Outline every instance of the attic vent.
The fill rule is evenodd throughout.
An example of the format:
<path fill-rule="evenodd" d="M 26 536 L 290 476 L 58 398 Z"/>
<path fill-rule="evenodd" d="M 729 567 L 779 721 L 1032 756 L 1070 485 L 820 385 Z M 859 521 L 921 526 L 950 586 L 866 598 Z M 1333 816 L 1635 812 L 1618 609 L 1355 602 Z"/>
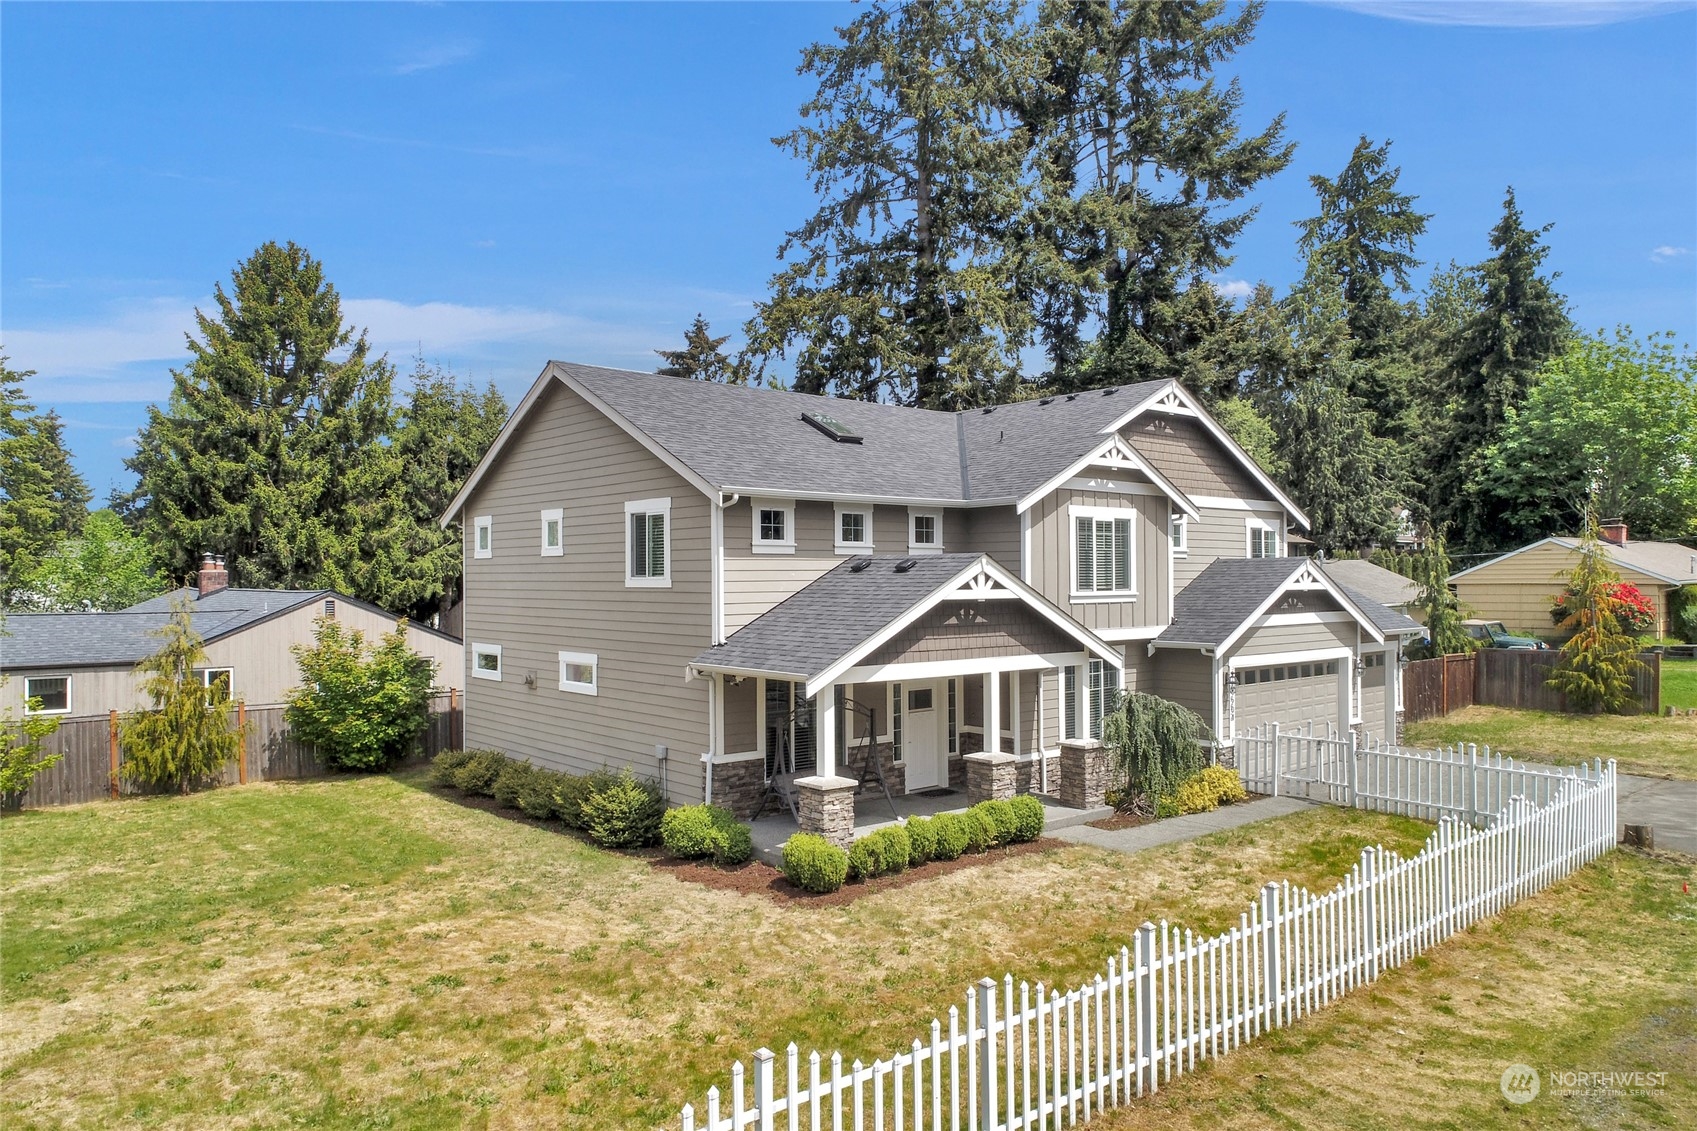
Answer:
<path fill-rule="evenodd" d="M 802 419 L 835 441 L 841 443 L 861 444 L 863 440 L 862 436 L 853 432 L 848 426 L 833 417 L 818 411 L 809 411 L 802 414 Z"/>
<path fill-rule="evenodd" d="M 334 599 L 326 599 L 323 603 L 323 617 L 330 619 L 335 619 L 336 615 L 336 603 Z"/>
<path fill-rule="evenodd" d="M 994 405 L 989 407 L 985 407 L 981 409 L 982 414 L 991 414 L 994 410 Z"/>
<path fill-rule="evenodd" d="M 851 563 L 850 568 L 851 572 L 855 573 L 859 573 L 864 571 L 870 567 L 873 559 L 864 557 L 857 559 Z"/>
<path fill-rule="evenodd" d="M 911 571 L 918 564 L 916 559 L 912 558 L 906 558 L 896 564 L 895 569 L 895 573 L 905 573 Z"/>
<path fill-rule="evenodd" d="M 1066 395 L 1066 400 L 1070 402 L 1071 401 L 1076 400 L 1079 394 L 1077 393 L 1070 393 Z"/>

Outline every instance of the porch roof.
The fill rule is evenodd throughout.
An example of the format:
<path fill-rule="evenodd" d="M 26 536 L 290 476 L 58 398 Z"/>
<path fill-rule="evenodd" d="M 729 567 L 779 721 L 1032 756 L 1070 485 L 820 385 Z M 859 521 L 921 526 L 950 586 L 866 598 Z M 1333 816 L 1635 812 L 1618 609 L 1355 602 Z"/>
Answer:
<path fill-rule="evenodd" d="M 1077 642 L 1078 650 L 1095 653 L 1121 667 L 1123 661 L 1113 647 L 1084 628 L 982 553 L 947 553 L 924 556 L 887 555 L 851 557 L 731 635 L 725 643 L 708 648 L 691 661 L 692 669 L 740 674 L 770 675 L 814 683 L 857 662 L 947 596 L 1011 598 L 1023 602 Z"/>

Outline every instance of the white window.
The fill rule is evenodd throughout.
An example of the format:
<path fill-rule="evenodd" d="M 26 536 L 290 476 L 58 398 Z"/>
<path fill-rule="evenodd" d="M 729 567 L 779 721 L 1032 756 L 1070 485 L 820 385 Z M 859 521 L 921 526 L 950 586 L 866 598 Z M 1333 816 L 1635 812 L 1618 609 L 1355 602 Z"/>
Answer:
<path fill-rule="evenodd" d="M 486 644 L 474 643 L 472 647 L 472 663 L 471 674 L 473 678 L 485 679 L 499 682 L 502 678 L 502 646 Z"/>
<path fill-rule="evenodd" d="M 627 502 L 626 577 L 626 587 L 671 587 L 669 526 L 670 498 L 659 498 Z"/>
<path fill-rule="evenodd" d="M 1281 556 L 1279 538 L 1276 530 L 1264 521 L 1253 518 L 1247 520 L 1248 528 L 1247 555 L 1250 558 L 1273 558 Z"/>
<path fill-rule="evenodd" d="M 872 524 L 873 514 L 871 508 L 860 508 L 837 505 L 836 510 L 836 520 L 835 548 L 838 553 L 853 554 L 871 553 L 874 549 Z"/>
<path fill-rule="evenodd" d="M 71 676 L 58 676 L 25 678 L 26 714 L 68 714 L 71 708 L 70 689 Z"/>
<path fill-rule="evenodd" d="M 205 669 L 199 673 L 203 684 L 213 693 L 209 697 L 210 703 L 219 704 L 229 702 L 233 697 L 233 669 L 227 668 Z"/>
<path fill-rule="evenodd" d="M 1171 549 L 1175 556 L 1187 556 L 1188 550 L 1188 520 L 1186 515 L 1174 512 L 1170 517 L 1170 535 Z"/>
<path fill-rule="evenodd" d="M 492 558 L 492 516 L 479 516 L 474 519 L 474 558 Z"/>
<path fill-rule="evenodd" d="M 565 651 L 559 651 L 560 690 L 582 694 L 597 695 L 598 657 L 594 654 Z"/>
<path fill-rule="evenodd" d="M 1120 598 L 1135 596 L 1135 579 L 1133 567 L 1133 523 L 1130 515 L 1115 509 L 1071 507 L 1069 512 L 1073 521 L 1074 595 L 1104 595 Z"/>
<path fill-rule="evenodd" d="M 544 556 L 563 556 L 563 510 L 559 508 L 541 510 L 540 515 L 540 533 L 541 537 L 540 554 Z"/>
<path fill-rule="evenodd" d="M 755 498 L 752 502 L 753 528 L 753 553 L 793 554 L 795 550 L 794 512 L 795 508 L 793 501 Z"/>
<path fill-rule="evenodd" d="M 1063 669 L 1062 692 L 1063 737 L 1073 740 L 1101 739 L 1103 718 L 1112 707 L 1119 688 L 1119 671 L 1107 662 L 1097 659 L 1084 666 L 1068 666 Z"/>
<path fill-rule="evenodd" d="M 917 509 L 909 508 L 909 552 L 915 554 L 939 554 L 943 552 L 942 533 L 942 514 L 941 510 Z"/>

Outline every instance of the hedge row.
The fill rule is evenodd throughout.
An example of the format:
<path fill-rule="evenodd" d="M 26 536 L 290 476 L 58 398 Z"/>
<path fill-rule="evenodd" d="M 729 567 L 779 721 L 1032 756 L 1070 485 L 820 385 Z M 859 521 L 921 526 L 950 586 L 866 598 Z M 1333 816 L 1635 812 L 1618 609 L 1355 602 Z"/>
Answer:
<path fill-rule="evenodd" d="M 628 769 L 618 773 L 603 769 L 586 775 L 573 775 L 540 768 L 492 750 L 450 750 L 436 756 L 431 767 L 432 782 L 469 794 L 493 797 L 502 807 L 515 808 L 536 819 L 558 819 L 568 827 L 582 831 L 595 843 L 609 848 L 630 848 L 655 844 L 660 838 L 661 821 L 668 807 L 657 784 L 636 778 Z"/>
<path fill-rule="evenodd" d="M 889 826 L 857 839 L 846 852 L 815 835 L 795 833 L 783 848 L 783 872 L 792 883 L 809 892 L 826 893 L 838 890 L 849 877 L 864 880 L 896 873 L 934 861 L 948 861 L 970 853 L 980 853 L 999 846 L 1030 841 L 1041 835 L 1044 825 L 1044 808 L 1035 797 L 1021 796 L 1008 801 L 984 801 L 963 812 L 909 818 L 905 824 Z"/>

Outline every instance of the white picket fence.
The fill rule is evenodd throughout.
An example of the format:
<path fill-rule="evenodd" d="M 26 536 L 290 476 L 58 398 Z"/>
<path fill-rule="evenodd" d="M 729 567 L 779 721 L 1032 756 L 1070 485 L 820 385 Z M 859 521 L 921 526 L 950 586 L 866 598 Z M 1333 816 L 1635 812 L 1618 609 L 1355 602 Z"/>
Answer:
<path fill-rule="evenodd" d="M 1537 805 L 1548 805 L 1565 782 L 1574 777 L 1594 781 L 1602 772 L 1602 763 L 1559 768 L 1527 764 L 1470 743 L 1428 750 L 1408 750 L 1372 739 L 1361 740 L 1352 734 L 1319 736 L 1308 730 L 1285 730 L 1274 723 L 1237 736 L 1233 745 L 1239 773 L 1250 792 L 1286 795 L 1434 821 L 1449 815 L 1476 826 L 1519 796 Z"/>
<path fill-rule="evenodd" d="M 1613 761 L 1591 773 L 1566 775 L 1543 805 L 1516 796 L 1479 828 L 1445 813 L 1419 855 L 1407 859 L 1382 848 L 1368 848 L 1339 884 L 1321 896 L 1286 884 L 1268 884 L 1231 930 L 1209 938 L 1148 921 L 1091 982 L 1064 993 L 1024 982 L 982 980 L 908 1048 L 869 1064 L 811 1053 L 804 1062 L 789 1044 L 780 1082 L 775 1054 L 763 1047 L 754 1054 L 751 1074 L 740 1061 L 733 1067 L 728 1095 L 710 1088 L 702 1122 L 691 1105 L 680 1111 L 683 1131 L 799 1130 L 864 1131 L 993 1131 L 1070 1126 L 1159 1088 L 1161 1084 L 1268 1031 L 1293 1022 L 1465 928 L 1563 877 L 1613 847 L 1616 825 L 1616 775 Z"/>

